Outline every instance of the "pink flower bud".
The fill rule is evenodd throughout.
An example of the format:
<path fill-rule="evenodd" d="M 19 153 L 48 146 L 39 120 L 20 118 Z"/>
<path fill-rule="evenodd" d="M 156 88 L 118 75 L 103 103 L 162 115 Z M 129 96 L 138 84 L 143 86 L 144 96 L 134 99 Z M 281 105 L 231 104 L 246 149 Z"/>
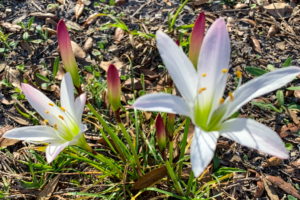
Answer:
<path fill-rule="evenodd" d="M 108 69 L 107 74 L 108 96 L 108 100 L 110 104 L 112 107 L 113 111 L 117 111 L 120 107 L 121 105 L 120 101 L 121 95 L 121 85 L 120 80 L 119 73 L 115 66 L 112 64 L 111 64 Z"/>
<path fill-rule="evenodd" d="M 175 116 L 177 115 L 170 113 L 169 112 L 166 123 L 167 128 L 167 132 L 170 139 L 174 138 L 173 137 L 174 132 L 174 128 Z"/>
<path fill-rule="evenodd" d="M 73 53 L 70 39 L 67 28 L 63 20 L 60 20 L 57 25 L 57 34 L 58 44 L 64 67 L 66 71 L 70 73 L 74 84 L 78 89 L 80 86 L 80 80 L 78 71 L 78 67 Z"/>
<path fill-rule="evenodd" d="M 160 150 L 162 151 L 166 148 L 167 140 L 165 126 L 162 118 L 160 114 L 158 114 L 156 120 L 155 127 L 156 125 L 156 139 Z"/>
<path fill-rule="evenodd" d="M 189 56 L 190 59 L 195 67 L 197 68 L 197 66 L 199 54 L 204 36 L 205 28 L 205 15 L 203 12 L 199 14 L 199 15 L 195 22 L 191 35 L 190 39 Z"/>

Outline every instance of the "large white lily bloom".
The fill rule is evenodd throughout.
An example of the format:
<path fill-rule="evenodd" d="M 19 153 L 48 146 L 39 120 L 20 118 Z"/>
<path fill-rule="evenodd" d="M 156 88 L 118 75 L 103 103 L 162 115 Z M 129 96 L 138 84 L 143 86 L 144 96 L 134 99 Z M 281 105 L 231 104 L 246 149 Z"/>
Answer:
<path fill-rule="evenodd" d="M 8 138 L 22 140 L 29 142 L 36 143 L 48 144 L 46 151 L 46 158 L 48 163 L 52 162 L 59 153 L 66 147 L 70 145 L 76 145 L 89 150 L 91 149 L 86 142 L 83 133 L 86 129 L 86 126 L 82 124 L 81 119 L 86 99 L 86 95 L 82 94 L 74 100 L 74 88 L 70 74 L 68 72 L 64 77 L 61 83 L 61 89 L 60 93 L 61 97 L 61 106 L 59 107 L 52 101 L 42 93 L 28 84 L 22 84 L 22 90 L 31 106 L 45 119 L 44 121 L 45 125 L 32 126 L 17 128 L 11 130 L 5 133 L 3 137 Z"/>
<path fill-rule="evenodd" d="M 153 111 L 173 113 L 187 116 L 191 118 L 196 127 L 191 147 L 191 156 L 192 168 L 195 176 L 198 177 L 210 162 L 213 157 L 217 142 L 218 137 L 221 136 L 231 139 L 241 144 L 278 157 L 284 159 L 288 158 L 288 154 L 283 143 L 276 132 L 266 126 L 251 119 L 239 118 L 227 119 L 245 104 L 254 98 L 266 94 L 283 86 L 294 79 L 300 72 L 300 67 L 289 67 L 273 71 L 254 79 L 239 87 L 233 92 L 228 93 L 227 98 L 223 99 L 229 67 L 230 53 L 230 44 L 229 37 L 224 20 L 220 18 L 215 21 L 210 28 L 204 38 L 201 48 L 196 71 L 190 60 L 185 54 L 182 49 L 175 44 L 172 39 L 159 30 L 156 35 L 158 48 L 164 63 L 182 97 L 164 93 L 148 94 L 137 99 L 133 106 L 134 108 L 146 111 Z"/>

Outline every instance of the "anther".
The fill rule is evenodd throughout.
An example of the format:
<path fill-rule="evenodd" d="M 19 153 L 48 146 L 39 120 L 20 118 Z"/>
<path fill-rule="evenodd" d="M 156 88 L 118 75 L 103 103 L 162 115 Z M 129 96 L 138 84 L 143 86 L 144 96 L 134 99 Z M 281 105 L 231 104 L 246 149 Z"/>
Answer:
<path fill-rule="evenodd" d="M 227 73 L 228 71 L 228 69 L 224 68 L 220 71 L 222 71 L 222 73 Z"/>
<path fill-rule="evenodd" d="M 67 110 L 63 107 L 60 107 L 60 109 L 64 112 Z"/>
<path fill-rule="evenodd" d="M 239 79 L 242 78 L 242 72 L 239 70 L 238 69 L 235 73 L 236 75 Z"/>
<path fill-rule="evenodd" d="M 53 107 L 55 105 L 53 103 L 49 103 L 47 104 Z"/>
<path fill-rule="evenodd" d="M 44 113 L 49 114 L 49 111 L 47 110 L 44 111 L 46 112 Z"/>
<path fill-rule="evenodd" d="M 208 75 L 206 73 L 202 73 L 201 75 L 202 77 L 206 77 Z"/>
<path fill-rule="evenodd" d="M 219 103 L 222 104 L 223 104 L 225 100 L 223 99 L 225 98 L 220 98 Z"/>
<path fill-rule="evenodd" d="M 62 115 L 58 115 L 58 117 L 63 120 L 64 120 L 64 117 Z"/>
<path fill-rule="evenodd" d="M 53 128 L 57 130 L 58 129 L 58 125 L 56 123 L 55 125 L 54 123 Z"/>
<path fill-rule="evenodd" d="M 233 93 L 231 92 L 229 92 L 228 95 L 230 99 L 230 101 L 233 101 L 234 99 Z"/>
<path fill-rule="evenodd" d="M 206 90 L 206 88 L 204 86 L 202 89 L 201 87 L 198 91 L 198 95 L 199 94 Z"/>
<path fill-rule="evenodd" d="M 44 124 L 46 124 L 47 125 L 49 121 L 45 119 L 44 121 L 43 119 Z"/>

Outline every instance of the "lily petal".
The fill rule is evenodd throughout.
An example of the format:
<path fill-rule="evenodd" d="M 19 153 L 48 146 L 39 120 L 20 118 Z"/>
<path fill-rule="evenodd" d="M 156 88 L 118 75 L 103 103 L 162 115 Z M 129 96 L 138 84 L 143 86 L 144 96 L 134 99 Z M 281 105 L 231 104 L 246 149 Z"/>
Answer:
<path fill-rule="evenodd" d="M 17 128 L 10 130 L 5 133 L 4 133 L 3 137 L 6 138 L 21 140 L 24 140 L 28 142 L 35 142 L 50 143 L 52 142 L 65 141 L 59 137 L 56 130 L 51 127 L 47 126 L 29 126 L 27 127 L 23 127 Z"/>
<path fill-rule="evenodd" d="M 75 107 L 77 109 L 74 104 L 74 88 L 72 80 L 70 73 L 67 72 L 64 76 L 61 83 L 61 89 L 60 93 L 61 97 L 60 102 L 61 100 L 61 106 L 66 109 L 67 113 L 68 112 L 74 116 L 75 116 L 75 113 L 72 113 L 75 111 Z"/>
<path fill-rule="evenodd" d="M 205 28 L 205 15 L 202 11 L 202 13 L 200 13 L 194 24 L 194 26 L 191 34 L 189 52 L 189 57 L 195 67 L 197 67 L 198 59 L 200 50 L 204 36 Z"/>
<path fill-rule="evenodd" d="M 284 144 L 276 132 L 275 132 L 266 126 L 251 119 L 247 119 L 237 118 L 238 119 L 227 120 L 223 125 L 221 129 L 221 136 L 223 136 L 234 141 L 243 145 L 263 152 L 283 159 L 288 159 L 288 154 L 285 148 Z"/>
<path fill-rule="evenodd" d="M 201 48 L 198 63 L 198 75 L 200 78 L 198 88 L 205 88 L 205 91 L 199 95 L 200 99 L 199 100 L 202 105 L 211 105 L 213 110 L 219 105 L 219 101 L 223 95 L 225 89 L 228 71 L 229 67 L 230 53 L 230 42 L 228 33 L 224 19 L 220 18 L 214 22 L 208 30 L 204 38 Z"/>
<path fill-rule="evenodd" d="M 145 111 L 149 111 L 162 112 L 170 113 L 179 114 L 191 117 L 190 107 L 186 104 L 184 100 L 180 97 L 165 93 L 158 93 L 156 94 L 148 94 L 141 97 L 137 99 L 133 105 L 134 108 L 137 109 Z"/>
<path fill-rule="evenodd" d="M 83 113 L 86 100 L 86 93 L 81 94 L 79 97 L 76 98 L 75 103 L 75 116 L 78 123 L 80 123 L 82 118 L 82 115 Z"/>
<path fill-rule="evenodd" d="M 26 97 L 26 98 L 31 105 L 43 118 L 48 120 L 49 124 L 52 125 L 56 124 L 60 125 L 58 121 L 57 120 L 57 116 L 61 115 L 65 115 L 64 114 L 54 103 L 54 102 L 38 90 L 27 84 L 22 83 L 21 86 L 22 90 Z"/>
<path fill-rule="evenodd" d="M 276 70 L 263 75 L 250 81 L 249 81 L 237 89 L 233 94 L 235 98 L 234 98 L 233 102 L 229 102 L 228 99 L 226 100 L 228 104 L 228 108 L 227 112 L 229 112 L 223 117 L 226 118 L 230 116 L 238 110 L 245 104 L 251 100 L 257 97 L 261 96 L 279 88 L 283 86 L 291 81 L 299 74 L 300 74 L 300 67 L 294 67 L 296 66 L 292 67 L 289 67 Z"/>
<path fill-rule="evenodd" d="M 197 91 L 197 81 L 198 83 L 197 75 L 192 63 L 182 50 L 171 38 L 161 31 L 157 31 L 156 37 L 157 39 L 157 46 L 164 63 L 168 70 L 176 86 L 181 94 L 185 100 L 190 101 L 194 101 Z"/>
<path fill-rule="evenodd" d="M 219 136 L 219 132 L 206 132 L 197 127 L 195 127 L 195 133 L 192 141 L 191 148 L 191 157 L 192 169 L 195 177 L 198 177 L 204 170 L 213 158 L 215 149 L 216 149 L 217 140 Z"/>
<path fill-rule="evenodd" d="M 50 163 L 56 158 L 58 154 L 62 151 L 68 146 L 70 142 L 67 142 L 63 143 L 53 143 L 48 145 L 46 149 L 46 158 L 48 163 Z"/>

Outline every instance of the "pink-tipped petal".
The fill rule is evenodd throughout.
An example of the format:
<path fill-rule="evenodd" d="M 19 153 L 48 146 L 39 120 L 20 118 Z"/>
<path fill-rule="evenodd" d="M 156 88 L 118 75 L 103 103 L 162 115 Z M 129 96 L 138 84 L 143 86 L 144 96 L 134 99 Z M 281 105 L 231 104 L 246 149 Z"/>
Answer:
<path fill-rule="evenodd" d="M 67 28 L 63 20 L 60 20 L 57 25 L 57 34 L 58 44 L 60 52 L 64 66 L 65 70 L 71 74 L 73 81 L 74 85 L 77 87 L 81 86 L 80 85 L 80 81 L 78 71 L 78 67 L 73 53 L 70 39 Z"/>
<path fill-rule="evenodd" d="M 199 54 L 202 43 L 204 37 L 205 27 L 205 15 L 202 11 L 202 14 L 201 12 L 196 20 L 191 34 L 189 52 L 189 57 L 196 69 L 197 66 Z"/>
<path fill-rule="evenodd" d="M 221 135 L 225 137 L 243 145 L 263 152 L 283 159 L 287 159 L 289 157 L 286 149 L 284 144 L 276 132 L 275 132 L 268 127 L 251 119 L 236 118 L 236 119 L 229 120 L 224 123 L 221 131 Z"/>
<path fill-rule="evenodd" d="M 121 85 L 120 80 L 119 73 L 115 66 L 112 64 L 111 64 L 108 69 L 107 74 L 108 96 L 108 100 L 114 111 L 118 110 L 119 109 L 121 105 L 120 101 L 121 95 Z"/>

